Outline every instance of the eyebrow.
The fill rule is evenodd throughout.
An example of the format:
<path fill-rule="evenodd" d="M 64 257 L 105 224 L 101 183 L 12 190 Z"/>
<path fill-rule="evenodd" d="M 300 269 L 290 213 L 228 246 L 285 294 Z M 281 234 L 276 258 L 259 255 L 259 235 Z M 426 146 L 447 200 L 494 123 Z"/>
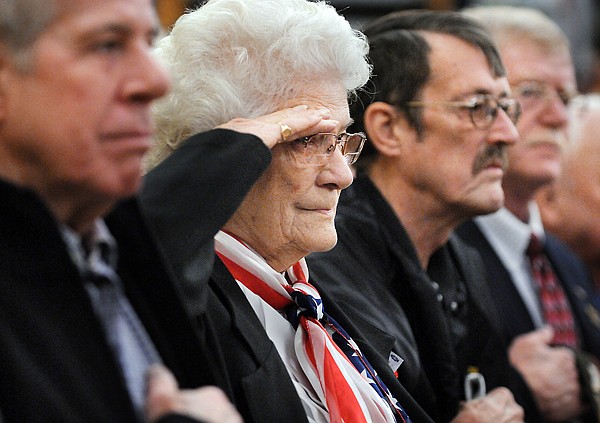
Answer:
<path fill-rule="evenodd" d="M 111 33 L 116 34 L 123 36 L 131 36 L 135 32 L 131 25 L 126 24 L 124 23 L 110 22 L 95 28 L 94 28 L 84 32 L 84 39 L 88 39 L 105 34 Z M 146 35 L 152 40 L 156 39 L 159 35 L 160 31 L 157 25 L 154 25 L 150 30 L 146 32 Z"/>
<path fill-rule="evenodd" d="M 505 89 L 503 90 L 497 95 L 490 91 L 486 89 L 477 89 L 474 93 L 469 94 L 471 95 L 487 95 L 491 96 L 495 98 L 504 98 L 509 97 L 509 92 Z"/>

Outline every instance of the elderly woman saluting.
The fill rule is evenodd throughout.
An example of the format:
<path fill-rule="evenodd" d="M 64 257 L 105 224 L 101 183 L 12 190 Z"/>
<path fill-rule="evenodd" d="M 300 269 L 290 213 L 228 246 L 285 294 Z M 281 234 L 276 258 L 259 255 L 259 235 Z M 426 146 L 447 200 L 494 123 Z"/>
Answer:
<path fill-rule="evenodd" d="M 221 160 L 226 171 L 211 183 L 196 183 L 196 175 L 173 176 L 184 166 L 168 159 L 147 175 L 142 197 L 145 211 L 184 290 L 191 314 L 215 329 L 201 334 L 213 351 L 211 371 L 215 374 L 215 383 L 228 393 L 246 421 L 377 422 L 410 421 L 401 405 L 408 401 L 409 414 L 416 410 L 420 423 L 429 419 L 409 397 L 399 398 L 405 392 L 393 376 L 393 395 L 350 336 L 325 312 L 319 293 L 308 283 L 309 273 L 303 257 L 312 252 L 329 250 L 337 241 L 334 219 L 339 192 L 352 183 L 351 164 L 359 157 L 365 135 L 344 132 L 351 122 L 347 98 L 368 80 L 370 69 L 366 59 L 367 43 L 330 5 L 302 0 L 210 0 L 206 5 L 181 17 L 168 36 L 158 45 L 158 54 L 173 76 L 173 91 L 156 109 L 159 137 L 149 164 L 157 165 L 176 148 L 184 148 L 189 142 L 204 142 L 202 132 L 218 126 L 221 137 L 217 142 L 211 137 L 206 160 Z M 245 165 L 265 169 L 232 216 L 221 210 L 220 202 L 202 203 L 202 190 L 218 190 L 224 198 L 250 184 L 237 176 Z M 240 143 L 238 155 L 219 156 L 222 146 L 236 142 L 229 129 L 244 133 L 244 121 L 263 115 L 264 130 L 277 134 L 278 141 L 270 150 L 256 138 Z M 225 223 L 212 242 L 197 235 L 197 229 L 210 219 Z M 214 248 L 217 256 L 208 258 L 207 251 Z M 203 174 L 202 160 L 194 171 Z"/>

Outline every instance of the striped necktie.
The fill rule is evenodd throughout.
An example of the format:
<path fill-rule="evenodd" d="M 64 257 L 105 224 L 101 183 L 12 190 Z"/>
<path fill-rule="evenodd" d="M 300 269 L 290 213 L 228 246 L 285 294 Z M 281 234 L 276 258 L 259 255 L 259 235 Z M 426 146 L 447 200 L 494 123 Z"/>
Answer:
<path fill-rule="evenodd" d="M 153 364 L 160 363 L 161 359 L 145 329 L 123 291 L 122 282 L 114 270 L 104 261 L 100 259 L 91 261 L 87 270 L 84 274 L 85 286 L 91 299 L 94 310 L 102 324 L 109 344 L 120 366 L 129 393 L 138 415 L 142 418 L 145 402 L 145 379 L 147 369 Z"/>

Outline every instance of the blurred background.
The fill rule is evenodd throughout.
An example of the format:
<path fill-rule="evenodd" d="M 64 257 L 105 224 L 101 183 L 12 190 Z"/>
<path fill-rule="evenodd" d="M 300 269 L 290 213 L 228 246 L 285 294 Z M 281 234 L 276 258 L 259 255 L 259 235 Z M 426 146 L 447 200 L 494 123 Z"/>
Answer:
<path fill-rule="evenodd" d="M 468 6 L 499 4 L 504 5 L 513 5 L 533 7 L 541 10 L 554 20 L 565 31 L 571 42 L 573 58 L 576 66 L 579 90 L 583 92 L 600 92 L 600 0 L 330 0 L 329 2 L 343 15 L 348 19 L 352 26 L 359 30 L 372 19 L 392 11 L 418 8 L 423 9 L 446 10 L 458 10 Z M 167 30 L 185 10 L 198 7 L 205 0 L 156 0 L 157 8 L 163 27 Z"/>

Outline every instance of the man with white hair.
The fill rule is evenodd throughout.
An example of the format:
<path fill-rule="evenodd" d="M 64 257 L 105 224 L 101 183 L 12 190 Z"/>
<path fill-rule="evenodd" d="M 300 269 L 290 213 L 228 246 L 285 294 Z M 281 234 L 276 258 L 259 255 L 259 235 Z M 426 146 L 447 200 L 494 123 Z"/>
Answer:
<path fill-rule="evenodd" d="M 567 39 L 558 26 L 540 12 L 533 9 L 497 6 L 466 9 L 464 13 L 482 22 L 492 34 L 506 67 L 511 88 L 522 107 L 522 115 L 517 125 L 521 140 L 508 149 L 509 165 L 502 183 L 505 195 L 505 207 L 495 213 L 477 217 L 461 226 L 457 233 L 479 250 L 486 266 L 488 283 L 504 321 L 504 335 L 512 344 L 509 351 L 511 361 L 529 384 L 546 419 L 550 421 L 564 421 L 584 417 L 595 406 L 593 386 L 581 384 L 580 380 L 588 380 L 590 372 L 596 375 L 596 368 L 590 362 L 588 354 L 600 358 L 600 322 L 592 319 L 585 311 L 590 304 L 592 289 L 586 270 L 564 244 L 545 232 L 534 197 L 541 188 L 555 180 L 561 172 L 561 152 L 564 146 L 568 121 L 567 106 L 576 93 L 575 73 Z"/>
<path fill-rule="evenodd" d="M 562 173 L 553 183 L 541 189 L 536 195 L 536 201 L 539 207 L 544 225 L 548 231 L 556 235 L 577 253 L 587 265 L 593 276 L 596 291 L 595 306 L 600 309 L 600 154 L 600 94 L 589 94 L 577 98 L 569 104 L 569 118 L 568 141 L 563 153 Z M 592 316 L 596 314 L 593 309 L 588 309 Z"/>

